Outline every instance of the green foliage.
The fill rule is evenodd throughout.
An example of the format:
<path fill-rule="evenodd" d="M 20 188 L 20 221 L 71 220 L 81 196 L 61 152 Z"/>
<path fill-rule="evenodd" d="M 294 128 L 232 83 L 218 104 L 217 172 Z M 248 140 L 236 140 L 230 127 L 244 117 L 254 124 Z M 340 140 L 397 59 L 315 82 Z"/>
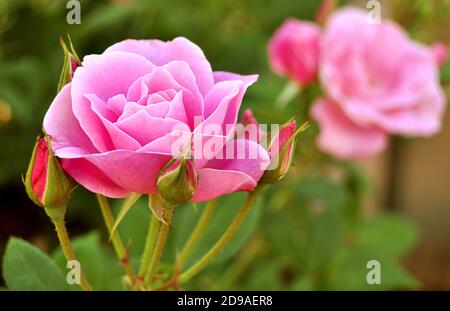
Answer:
<path fill-rule="evenodd" d="M 401 259 L 414 245 L 417 235 L 415 226 L 403 218 L 392 215 L 381 215 L 373 218 L 361 219 L 358 209 L 354 205 L 367 185 L 359 177 L 355 176 L 355 168 L 344 165 L 347 174 L 343 181 L 337 182 L 315 175 L 307 175 L 298 181 L 288 180 L 268 194 L 264 200 L 262 218 L 258 227 L 258 235 L 263 242 L 250 241 L 229 264 L 228 268 L 224 270 L 222 266 L 210 270 L 209 275 L 203 278 L 199 288 L 225 289 L 306 290 L 371 290 L 414 289 L 421 285 L 402 267 Z M 378 260 L 381 265 L 381 285 L 369 285 L 366 280 L 369 270 L 366 266 L 369 260 Z M 258 242 L 263 244 L 255 251 L 251 251 Z M 289 196 L 290 189 L 298 190 Z"/>
<path fill-rule="evenodd" d="M 3 262 L 3 275 L 8 289 L 13 290 L 62 290 L 67 289 L 67 284 L 63 274 L 56 264 L 51 260 L 49 256 L 44 253 L 34 246 L 23 240 L 13 237 L 8 242 Z"/>

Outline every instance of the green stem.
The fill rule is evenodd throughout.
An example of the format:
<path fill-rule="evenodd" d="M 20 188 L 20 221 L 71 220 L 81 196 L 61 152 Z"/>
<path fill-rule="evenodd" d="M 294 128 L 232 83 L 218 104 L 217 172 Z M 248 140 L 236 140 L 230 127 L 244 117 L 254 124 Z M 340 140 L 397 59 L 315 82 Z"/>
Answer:
<path fill-rule="evenodd" d="M 115 251 L 117 256 L 124 267 L 129 278 L 132 283 L 134 282 L 134 271 L 130 263 L 128 253 L 123 243 L 118 230 L 116 230 L 111 234 L 115 221 L 108 202 L 107 198 L 97 193 L 97 198 L 102 214 L 105 223 L 107 227 L 108 231 L 111 236 L 111 240 Z"/>
<path fill-rule="evenodd" d="M 69 238 L 64 219 L 62 218 L 51 218 L 52 221 L 55 227 L 60 244 L 66 260 L 67 261 L 77 260 Z M 91 291 L 92 289 L 91 285 L 88 282 L 83 272 L 81 270 L 80 275 L 80 286 L 83 290 L 87 291 Z"/>
<path fill-rule="evenodd" d="M 165 245 L 172 220 L 173 214 L 175 208 L 172 206 L 167 206 L 164 210 L 164 218 L 165 222 L 162 223 L 158 235 L 155 247 L 152 258 L 145 277 L 145 284 L 148 288 L 151 284 L 154 276 L 158 268 L 160 261 Z"/>
<path fill-rule="evenodd" d="M 254 191 L 249 194 L 243 206 L 239 211 L 226 231 L 211 249 L 196 263 L 186 271 L 181 274 L 178 279 L 178 283 L 181 284 L 185 283 L 200 272 L 228 243 L 232 238 L 246 217 L 251 207 L 257 200 L 260 189 L 257 187 Z"/>
<path fill-rule="evenodd" d="M 216 204 L 216 200 L 208 202 L 202 214 L 200 219 L 191 234 L 180 253 L 178 260 L 179 269 L 183 267 L 192 251 L 203 233 L 215 209 Z"/>
<path fill-rule="evenodd" d="M 153 253 L 159 228 L 160 228 L 160 221 L 153 215 L 152 215 L 146 240 L 145 248 L 142 256 L 141 263 L 138 275 L 141 277 L 145 277 L 145 273 L 149 265 L 152 258 Z M 151 204 L 150 201 L 150 196 L 149 199 L 149 204 Z"/>

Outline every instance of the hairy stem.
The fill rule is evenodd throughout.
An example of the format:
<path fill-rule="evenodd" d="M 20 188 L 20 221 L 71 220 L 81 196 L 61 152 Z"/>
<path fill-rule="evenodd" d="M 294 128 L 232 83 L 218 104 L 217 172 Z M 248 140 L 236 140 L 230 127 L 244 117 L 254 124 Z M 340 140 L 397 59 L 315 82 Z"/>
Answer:
<path fill-rule="evenodd" d="M 158 268 L 160 262 L 161 256 L 163 252 L 169 231 L 172 220 L 173 214 L 175 208 L 172 206 L 168 206 L 164 208 L 164 218 L 165 222 L 162 223 L 159 231 L 156 243 L 150 263 L 147 271 L 145 277 L 145 286 L 150 287 L 154 276 Z"/>
<path fill-rule="evenodd" d="M 140 268 L 138 274 L 140 278 L 145 277 L 145 273 L 149 265 L 152 258 L 153 253 L 156 242 L 156 238 L 160 227 L 160 222 L 153 214 L 152 216 L 147 235 L 146 242 L 143 254 L 142 256 Z M 150 196 L 149 199 L 149 204 L 151 204 L 150 201 Z"/>
<path fill-rule="evenodd" d="M 77 260 L 69 238 L 64 219 L 62 218 L 52 218 L 52 221 L 55 227 L 60 244 L 66 260 L 67 261 Z M 88 282 L 83 272 L 81 270 L 80 275 L 80 286 L 83 290 L 88 291 L 92 290 L 91 286 Z"/>
<path fill-rule="evenodd" d="M 242 208 L 240 209 L 230 225 L 223 235 L 221 237 L 205 255 L 191 267 L 186 271 L 181 274 L 178 279 L 178 283 L 181 284 L 185 283 L 200 272 L 217 254 L 219 254 L 232 238 L 246 217 L 250 209 L 257 199 L 260 190 L 258 186 L 254 191 L 249 194 Z"/>
<path fill-rule="evenodd" d="M 189 258 L 189 256 L 196 245 L 199 239 L 202 235 L 215 209 L 216 204 L 216 200 L 208 202 L 202 214 L 200 219 L 191 234 L 180 253 L 178 260 L 179 269 L 180 267 L 181 269 Z"/>
<path fill-rule="evenodd" d="M 101 211 L 103 218 L 109 233 L 111 237 L 112 244 L 117 256 L 124 267 L 129 278 L 132 283 L 134 282 L 134 272 L 133 268 L 130 263 L 129 258 L 128 252 L 125 247 L 123 243 L 118 230 L 112 231 L 115 221 L 110 207 L 107 198 L 97 193 L 97 198 Z"/>

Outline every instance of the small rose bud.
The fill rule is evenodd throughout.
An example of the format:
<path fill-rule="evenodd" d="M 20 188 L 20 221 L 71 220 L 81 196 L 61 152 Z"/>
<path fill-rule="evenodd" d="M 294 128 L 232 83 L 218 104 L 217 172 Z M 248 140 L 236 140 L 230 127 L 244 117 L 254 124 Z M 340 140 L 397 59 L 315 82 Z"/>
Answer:
<path fill-rule="evenodd" d="M 245 126 L 249 124 L 253 124 L 254 125 L 259 126 L 258 122 L 256 120 L 253 115 L 253 113 L 251 109 L 247 108 L 244 112 L 243 116 L 242 117 L 241 123 Z"/>
<path fill-rule="evenodd" d="M 242 116 L 241 123 L 245 128 L 244 128 L 242 133 L 238 131 L 238 138 L 241 138 L 253 140 L 257 142 L 259 142 L 264 139 L 266 138 L 266 134 L 264 130 L 262 130 L 259 124 L 253 114 L 252 110 L 248 108 L 247 108 Z"/>
<path fill-rule="evenodd" d="M 271 158 L 271 163 L 261 179 L 261 183 L 271 184 L 277 182 L 283 178 L 289 170 L 292 160 L 296 136 L 304 130 L 309 125 L 306 123 L 296 130 L 296 121 L 293 119 L 281 126 L 280 130 L 275 134 L 271 141 L 268 151 L 269 155 Z"/>
<path fill-rule="evenodd" d="M 192 161 L 183 158 L 170 166 L 162 172 L 157 181 L 158 192 L 165 201 L 175 206 L 188 202 L 192 197 L 197 187 L 198 182 L 198 178 L 196 170 Z"/>
<path fill-rule="evenodd" d="M 278 28 L 270 40 L 268 46 L 268 53 L 270 66 L 276 74 L 286 77 L 296 82 L 299 86 L 304 87 L 311 85 L 316 79 L 319 70 L 321 35 L 321 31 L 318 25 L 310 22 L 289 18 Z"/>
<path fill-rule="evenodd" d="M 63 49 L 64 55 L 64 60 L 63 67 L 61 73 L 57 91 L 61 90 L 63 86 L 71 81 L 75 71 L 81 64 L 80 60 L 75 50 L 69 36 L 69 40 L 70 52 L 66 44 L 62 38 L 60 40 L 61 45 Z"/>
<path fill-rule="evenodd" d="M 448 49 L 446 45 L 440 42 L 435 42 L 431 47 L 431 51 L 434 58 L 438 65 L 441 66 L 447 61 L 448 57 Z"/>
<path fill-rule="evenodd" d="M 32 156 L 26 176 L 24 181 L 27 193 L 31 200 L 36 204 L 45 208 L 46 212 L 51 218 L 56 217 L 63 217 L 65 213 L 66 207 L 70 199 L 73 188 L 71 181 L 64 172 L 49 146 L 49 138 L 38 138 Z"/>

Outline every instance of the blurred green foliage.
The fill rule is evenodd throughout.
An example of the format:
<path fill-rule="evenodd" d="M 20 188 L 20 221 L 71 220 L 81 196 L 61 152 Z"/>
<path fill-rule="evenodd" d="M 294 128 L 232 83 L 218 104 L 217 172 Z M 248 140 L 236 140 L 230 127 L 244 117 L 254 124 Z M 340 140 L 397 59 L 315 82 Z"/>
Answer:
<path fill-rule="evenodd" d="M 0 0 L 0 99 L 11 107 L 12 119 L 7 125 L 0 125 L 0 186 L 19 185 L 21 174 L 25 171 L 35 137 L 39 134 L 43 117 L 55 94 L 63 56 L 58 37 L 70 34 L 79 55 L 100 53 L 111 44 L 126 38 L 155 38 L 166 40 L 183 35 L 201 46 L 215 70 L 227 70 L 244 74 L 259 73 L 261 80 L 246 94 L 244 106 L 251 107 L 261 122 L 283 123 L 296 113 L 300 122 L 308 118 L 308 106 L 321 90 L 317 86 L 302 94 L 298 101 L 284 108 L 272 105 L 286 82 L 272 74 L 267 65 L 266 44 L 273 31 L 289 16 L 312 20 L 321 1 L 297 0 L 191 0 L 138 0 L 115 6 L 106 1 L 81 0 L 81 25 L 67 25 L 65 1 L 41 0 Z M 186 285 L 188 289 L 301 290 L 319 289 L 328 290 L 353 289 L 411 289 L 420 285 L 404 269 L 398 260 L 413 247 L 417 234 L 415 227 L 402 218 L 388 214 L 369 219 L 362 218 L 360 209 L 363 197 L 374 190 L 354 165 L 333 161 L 317 151 L 313 145 L 317 129 L 314 125 L 301 138 L 292 172 L 285 180 L 269 189 L 261 201 L 253 210 L 233 241 L 205 272 Z M 71 203 L 68 218 L 80 220 L 86 230 L 97 229 L 74 239 L 74 248 L 95 289 L 121 289 L 123 284 L 121 269 L 115 260 L 100 218 L 100 213 L 91 195 L 79 188 Z M 47 269 L 53 274 L 51 287 L 57 287 L 60 277 L 49 258 L 25 242 L 13 239 L 8 246 L 3 264 L 3 276 L 10 289 L 39 288 L 39 280 L 32 284 L 16 275 L 18 267 L 11 249 L 18 248 L 39 269 Z M 119 228 L 130 248 L 132 263 L 138 264 L 151 214 L 143 198 L 127 215 Z M 196 249 L 188 265 L 200 257 L 223 232 L 242 203 L 244 194 L 235 194 L 221 199 L 205 236 Z M 199 205 L 197 212 L 190 204 L 176 208 L 175 220 L 163 261 L 165 269 L 174 269 L 170 266 L 204 207 Z M 381 262 L 383 284 L 370 287 L 366 281 L 366 263 L 373 258 Z M 60 250 L 55 250 L 52 257 L 62 271 L 67 272 Z M 339 171 L 341 179 L 331 179 L 327 170 L 330 166 Z"/>

